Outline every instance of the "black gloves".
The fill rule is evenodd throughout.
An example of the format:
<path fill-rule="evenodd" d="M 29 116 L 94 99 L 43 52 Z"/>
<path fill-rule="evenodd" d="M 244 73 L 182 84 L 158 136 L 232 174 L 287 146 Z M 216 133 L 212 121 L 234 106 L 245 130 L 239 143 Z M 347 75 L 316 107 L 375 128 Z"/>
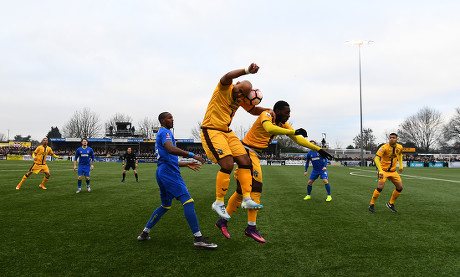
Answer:
<path fill-rule="evenodd" d="M 307 132 L 305 129 L 301 128 L 300 128 L 296 130 L 295 131 L 295 135 L 302 135 L 304 137 L 308 137 Z"/>
<path fill-rule="evenodd" d="M 330 160 L 331 159 L 333 159 L 333 156 L 324 150 L 323 149 L 319 149 L 321 150 L 318 150 L 318 153 L 324 158 L 326 158 Z"/>

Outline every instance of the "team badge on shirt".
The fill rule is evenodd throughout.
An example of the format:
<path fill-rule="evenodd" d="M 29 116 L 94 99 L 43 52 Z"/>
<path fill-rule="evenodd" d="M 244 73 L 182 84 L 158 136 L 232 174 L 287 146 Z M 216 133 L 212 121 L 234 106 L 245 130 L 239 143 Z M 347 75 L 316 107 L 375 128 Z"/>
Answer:
<path fill-rule="evenodd" d="M 269 117 L 271 117 L 271 114 L 267 112 L 266 111 L 266 116 Z"/>

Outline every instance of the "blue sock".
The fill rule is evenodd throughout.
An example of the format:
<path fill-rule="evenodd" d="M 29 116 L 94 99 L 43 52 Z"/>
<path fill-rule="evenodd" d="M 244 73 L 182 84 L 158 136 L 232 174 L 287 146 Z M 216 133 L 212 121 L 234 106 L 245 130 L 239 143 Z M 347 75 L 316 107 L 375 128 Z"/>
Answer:
<path fill-rule="evenodd" d="M 78 182 L 78 188 L 81 189 L 82 180 L 79 179 Z"/>
<path fill-rule="evenodd" d="M 91 186 L 90 185 L 90 179 L 87 179 L 86 182 L 87 187 Z"/>
<path fill-rule="evenodd" d="M 312 185 L 307 185 L 307 194 L 310 195 L 311 195 L 312 187 Z"/>
<path fill-rule="evenodd" d="M 189 202 L 183 205 L 184 209 L 184 214 L 187 221 L 191 229 L 193 234 L 194 234 L 200 231 L 198 221 L 194 207 L 194 202 L 192 201 L 193 202 Z"/>
<path fill-rule="evenodd" d="M 325 187 L 329 196 L 331 195 L 331 191 L 330 184 L 328 183 L 324 185 L 326 186 Z"/>
<path fill-rule="evenodd" d="M 150 229 L 154 227 L 161 218 L 169 209 L 164 208 L 163 206 L 159 206 L 152 214 L 152 215 L 145 227 L 146 228 Z"/>

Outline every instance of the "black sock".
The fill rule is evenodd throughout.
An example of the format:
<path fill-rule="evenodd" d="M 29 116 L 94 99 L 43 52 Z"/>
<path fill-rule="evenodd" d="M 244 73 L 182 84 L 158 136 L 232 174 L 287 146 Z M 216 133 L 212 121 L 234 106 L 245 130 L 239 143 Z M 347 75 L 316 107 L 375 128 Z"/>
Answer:
<path fill-rule="evenodd" d="M 123 173 L 123 180 L 125 180 L 125 175 L 127 174 Z"/>

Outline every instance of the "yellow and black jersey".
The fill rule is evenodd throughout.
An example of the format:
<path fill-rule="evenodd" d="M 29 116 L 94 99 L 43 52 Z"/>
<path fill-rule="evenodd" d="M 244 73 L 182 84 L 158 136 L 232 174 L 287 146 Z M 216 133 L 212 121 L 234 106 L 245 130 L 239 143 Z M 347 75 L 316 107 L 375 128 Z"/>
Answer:
<path fill-rule="evenodd" d="M 57 157 L 53 152 L 51 148 L 51 147 L 48 146 L 44 147 L 43 145 L 39 145 L 34 152 L 34 158 L 36 158 L 36 161 L 33 163 L 40 165 L 45 165 L 46 163 L 46 157 L 47 155 L 51 155 Z"/>
<path fill-rule="evenodd" d="M 397 143 L 396 142 L 395 146 L 391 146 L 390 143 L 386 143 L 377 150 L 376 156 L 380 157 L 380 161 L 381 165 L 383 171 L 392 172 L 396 170 L 396 166 L 399 156 L 403 154 L 402 153 L 403 146 Z M 400 167 L 402 166 L 401 164 Z"/>
<path fill-rule="evenodd" d="M 224 131 L 230 131 L 230 125 L 235 114 L 238 108 L 241 106 L 247 111 L 253 110 L 254 106 L 250 105 L 243 100 L 243 98 L 239 98 L 233 101 L 232 94 L 233 84 L 229 85 L 224 85 L 219 82 L 219 83 L 214 91 L 211 99 L 208 105 L 204 119 L 202 123 L 202 127 L 205 128 Z"/>
<path fill-rule="evenodd" d="M 246 135 L 243 140 L 243 144 L 244 144 L 256 150 L 260 151 L 267 148 L 271 142 L 277 135 L 274 135 L 267 132 L 263 125 L 267 121 L 273 124 L 273 118 L 268 111 L 263 111 L 259 116 L 249 131 Z M 276 126 L 286 129 L 293 130 L 293 128 L 287 123 L 280 123 Z"/>

